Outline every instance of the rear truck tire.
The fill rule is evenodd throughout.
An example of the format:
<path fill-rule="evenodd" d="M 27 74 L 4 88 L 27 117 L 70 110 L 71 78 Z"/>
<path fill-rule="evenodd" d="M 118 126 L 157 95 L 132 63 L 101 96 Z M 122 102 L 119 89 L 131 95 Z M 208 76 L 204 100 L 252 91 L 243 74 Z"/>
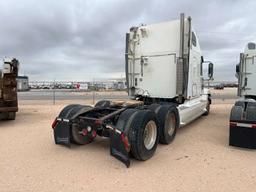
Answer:
<path fill-rule="evenodd" d="M 246 114 L 246 120 L 251 121 L 256 121 L 256 102 L 249 102 L 247 103 Z"/>
<path fill-rule="evenodd" d="M 131 124 L 135 116 L 139 111 L 140 110 L 134 109 L 128 109 L 126 110 L 120 114 L 120 115 L 116 124 L 116 127 L 122 131 L 127 135 L 129 134 Z M 129 151 L 129 155 L 132 157 L 134 157 L 131 151 Z"/>
<path fill-rule="evenodd" d="M 73 113 L 71 112 L 73 111 L 77 108 L 81 106 L 80 104 L 70 104 L 72 105 L 68 105 L 62 109 L 63 110 L 59 113 L 58 118 L 67 119 L 73 118 L 72 117 Z"/>
<path fill-rule="evenodd" d="M 242 120 L 243 114 L 244 109 L 243 108 L 242 106 L 233 106 L 231 110 L 230 117 L 230 121 L 237 121 Z"/>
<path fill-rule="evenodd" d="M 245 102 L 243 101 L 236 101 L 235 104 L 235 106 L 241 106 L 244 110 L 245 106 Z"/>
<path fill-rule="evenodd" d="M 174 139 L 176 135 L 177 128 L 179 127 L 179 115 L 178 111 L 176 107 L 171 105 L 165 105 L 159 110 L 159 114 L 160 132 L 160 143 L 165 144 L 170 144 Z"/>
<path fill-rule="evenodd" d="M 67 106 L 60 112 L 60 113 L 58 117 L 58 118 L 67 119 L 71 120 L 75 118 L 83 113 L 87 112 L 89 110 L 93 108 L 91 106 L 76 104 L 72 104 Z"/>
<path fill-rule="evenodd" d="M 15 120 L 16 116 L 16 112 L 3 112 L 5 113 L 0 113 L 0 119 L 3 120 Z"/>
<path fill-rule="evenodd" d="M 109 100 L 101 100 L 97 102 L 94 107 L 110 107 L 111 103 Z"/>
<path fill-rule="evenodd" d="M 16 116 L 16 112 L 9 112 L 8 115 L 8 120 L 15 120 Z"/>
<path fill-rule="evenodd" d="M 2 112 L 4 113 L 0 113 L 0 120 L 8 120 L 8 113 L 6 112 Z"/>
<path fill-rule="evenodd" d="M 76 144 L 83 145 L 87 144 L 93 141 L 94 138 L 96 137 L 95 132 L 92 132 L 92 127 L 88 127 L 90 126 L 80 122 L 79 121 L 77 117 L 82 114 L 93 108 L 90 106 L 76 104 L 72 104 L 65 107 L 60 113 L 58 117 L 59 118 L 72 120 L 73 122 L 70 129 L 72 129 L 70 131 L 71 135 L 70 136 L 71 142 Z"/>
<path fill-rule="evenodd" d="M 209 99 L 207 102 L 206 109 L 205 113 L 202 115 L 206 116 L 209 115 L 210 111 L 210 105 L 211 103 Z"/>
<path fill-rule="evenodd" d="M 84 127 L 83 128 L 79 122 L 77 123 L 73 123 L 71 127 L 71 134 L 72 142 L 79 145 L 83 145 L 88 144 L 92 142 L 96 136 L 96 132 L 94 131 L 90 125 L 88 125 Z"/>
<path fill-rule="evenodd" d="M 156 113 L 157 119 L 159 123 L 159 129 L 160 137 L 159 142 L 163 144 L 170 144 L 174 139 L 176 135 L 177 128 L 179 127 L 179 114 L 177 109 L 174 105 L 170 105 L 164 104 L 166 105 L 155 104 L 153 104 L 149 106 L 149 109 L 153 110 Z"/>
<path fill-rule="evenodd" d="M 138 110 L 134 116 L 131 122 L 129 131 L 128 136 L 131 147 L 131 152 L 133 156 L 135 159 L 144 161 L 151 158 L 154 154 L 156 150 L 159 140 L 159 128 L 157 120 L 155 113 L 149 110 Z"/>
<path fill-rule="evenodd" d="M 117 122 L 116 127 L 124 132 L 126 133 L 124 134 L 128 134 L 129 129 L 132 122 L 136 113 L 139 111 L 135 109 L 128 109 L 126 110 L 120 114 L 120 115 Z"/>
<path fill-rule="evenodd" d="M 240 101 L 240 103 L 238 106 L 237 104 L 232 108 L 230 118 L 229 141 L 229 145 L 237 147 L 239 147 L 251 149 L 256 149 L 256 131 L 253 125 L 255 124 L 256 118 L 256 102 L 254 101 L 244 100 L 246 101 Z"/>

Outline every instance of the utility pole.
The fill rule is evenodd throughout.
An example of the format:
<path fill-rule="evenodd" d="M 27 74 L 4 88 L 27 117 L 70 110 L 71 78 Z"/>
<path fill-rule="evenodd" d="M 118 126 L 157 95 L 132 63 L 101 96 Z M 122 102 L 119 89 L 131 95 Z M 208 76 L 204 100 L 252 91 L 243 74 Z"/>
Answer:
<path fill-rule="evenodd" d="M 95 104 L 95 82 L 94 81 L 95 81 L 93 77 L 93 105 Z"/>
<path fill-rule="evenodd" d="M 55 98 L 56 100 L 55 91 L 55 79 L 54 77 L 53 88 L 53 105 L 55 105 Z"/>

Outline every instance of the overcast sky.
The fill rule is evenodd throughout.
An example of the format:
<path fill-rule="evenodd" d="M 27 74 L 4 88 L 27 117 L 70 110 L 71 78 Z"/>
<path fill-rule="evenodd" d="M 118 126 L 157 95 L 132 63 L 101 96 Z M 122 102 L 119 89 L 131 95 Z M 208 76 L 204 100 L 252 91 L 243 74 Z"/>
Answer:
<path fill-rule="evenodd" d="M 193 0 L 114 0 L 7 0 L 0 0 L 0 57 L 16 57 L 20 60 L 21 66 L 20 73 L 29 76 L 31 80 L 87 80 L 103 78 L 115 78 L 124 77 L 124 58 L 125 34 L 131 26 L 137 26 L 142 23 L 147 24 L 175 19 L 178 19 L 181 12 L 191 16 L 194 27 L 198 37 L 205 60 L 211 60 L 215 65 L 215 80 L 235 80 L 235 65 L 239 60 L 239 54 L 249 41 L 256 41 L 256 0 Z"/>

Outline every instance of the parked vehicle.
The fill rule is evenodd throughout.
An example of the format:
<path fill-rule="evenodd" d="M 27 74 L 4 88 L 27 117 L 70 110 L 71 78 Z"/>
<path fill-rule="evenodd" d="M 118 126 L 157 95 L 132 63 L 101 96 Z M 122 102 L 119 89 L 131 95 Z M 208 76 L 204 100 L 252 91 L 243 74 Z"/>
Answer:
<path fill-rule="evenodd" d="M 236 76 L 238 79 L 238 95 L 240 98 L 235 104 L 232 108 L 230 116 L 230 126 L 229 145 L 235 146 L 256 149 L 256 83 L 255 85 L 256 78 L 256 43 L 248 43 L 245 49 L 244 53 L 240 53 L 240 61 L 236 68 Z"/>
<path fill-rule="evenodd" d="M 16 112 L 18 111 L 17 88 L 17 83 L 16 79 L 18 75 L 18 72 L 19 62 L 17 59 L 13 58 L 14 59 L 4 59 L 4 63 L 2 71 L 0 71 L 0 120 L 14 120 L 16 116 Z"/>
<path fill-rule="evenodd" d="M 222 84 L 218 84 L 214 86 L 214 89 L 219 90 L 223 90 L 224 89 L 224 85 Z"/>
<path fill-rule="evenodd" d="M 149 25 L 145 25 L 130 28 L 130 32 L 126 34 L 126 47 L 125 60 L 126 78 L 129 96 L 131 96 L 131 100 L 127 101 L 109 101 L 107 100 L 99 101 L 94 107 L 81 105 L 69 105 L 65 107 L 54 121 L 52 125 L 54 132 L 55 143 L 70 146 L 70 143 L 83 145 L 92 142 L 97 135 L 110 138 L 110 153 L 129 167 L 130 163 L 130 153 L 135 159 L 144 161 L 151 158 L 155 152 L 159 142 L 165 144 L 170 144 L 174 139 L 178 128 L 187 124 L 202 115 L 206 115 L 210 112 L 211 96 L 208 90 L 203 88 L 203 59 L 197 37 L 192 27 L 192 21 L 190 17 L 185 18 L 182 13 L 179 21 L 177 20 Z M 213 74 L 213 64 L 209 63 L 208 77 L 211 79 Z"/>

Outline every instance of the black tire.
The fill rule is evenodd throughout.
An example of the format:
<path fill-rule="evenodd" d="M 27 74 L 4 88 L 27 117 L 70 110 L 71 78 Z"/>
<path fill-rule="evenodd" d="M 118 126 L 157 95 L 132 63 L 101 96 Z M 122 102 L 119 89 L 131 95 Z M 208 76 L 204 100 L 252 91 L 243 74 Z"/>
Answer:
<path fill-rule="evenodd" d="M 178 111 L 176 107 L 172 105 L 163 105 L 160 109 L 157 116 L 159 121 L 160 135 L 160 143 L 165 144 L 170 144 L 174 139 L 176 135 L 176 132 L 179 126 L 179 115 Z"/>
<path fill-rule="evenodd" d="M 93 134 L 92 136 L 92 132 L 88 132 L 87 135 L 84 135 L 82 134 L 83 128 L 79 126 L 81 124 L 77 123 L 73 123 L 71 129 L 71 134 L 72 142 L 79 145 L 83 145 L 91 143 L 94 139 Z"/>
<path fill-rule="evenodd" d="M 95 105 L 95 107 L 110 107 L 111 103 L 109 100 L 102 100 L 98 101 Z"/>
<path fill-rule="evenodd" d="M 154 154 L 156 150 L 159 140 L 159 132 L 158 125 L 155 113 L 149 110 L 139 110 L 135 115 L 131 123 L 128 136 L 130 144 L 131 144 L 131 152 L 135 159 L 140 160 L 146 160 L 152 157 Z M 156 136 L 154 140 L 153 138 L 153 146 L 150 148 L 146 148 L 144 141 L 145 133 L 145 129 L 149 124 L 157 127 L 156 128 L 152 130 L 156 130 Z"/>
<path fill-rule="evenodd" d="M 157 114 L 160 109 L 162 106 L 162 105 L 155 103 L 150 105 L 149 105 L 148 109 L 156 113 Z"/>
<path fill-rule="evenodd" d="M 72 118 L 70 117 L 74 114 L 71 112 L 76 110 L 76 109 L 81 107 L 83 105 L 77 104 L 70 104 L 72 105 L 67 105 L 66 107 L 62 109 L 62 111 L 60 112 L 58 117 L 63 119 L 67 119 Z"/>
<path fill-rule="evenodd" d="M 74 122 L 71 127 L 71 137 L 72 142 L 77 144 L 80 145 L 84 145 L 90 143 L 94 140 L 95 137 L 92 135 L 92 131 L 87 133 L 86 135 L 81 134 L 82 131 L 86 129 L 84 128 L 90 125 L 85 125 L 83 124 L 81 128 L 81 123 L 76 119 L 80 114 L 84 113 L 92 108 L 91 106 L 81 106 L 83 105 L 79 106 L 75 107 L 75 109 L 70 113 L 70 117 L 72 118 Z"/>
<path fill-rule="evenodd" d="M 210 101 L 208 99 L 206 107 L 206 112 L 202 115 L 207 116 L 210 112 Z"/>
<path fill-rule="evenodd" d="M 16 112 L 3 112 L 5 113 L 0 113 L 0 120 L 15 120 L 16 116 Z"/>
<path fill-rule="evenodd" d="M 8 113 L 6 112 L 2 112 L 4 113 L 0 113 L 0 120 L 8 120 Z"/>
<path fill-rule="evenodd" d="M 133 119 L 135 115 L 135 114 L 139 111 L 135 109 L 128 109 L 126 110 L 120 114 L 120 115 L 117 122 L 116 127 L 121 130 L 125 132 L 127 135 L 129 130 L 129 129 Z"/>
<path fill-rule="evenodd" d="M 15 120 L 16 116 L 16 112 L 9 112 L 8 115 L 8 120 Z"/>
<path fill-rule="evenodd" d="M 126 110 L 120 114 L 120 115 L 117 122 L 116 127 L 121 130 L 128 136 L 131 124 L 135 116 L 139 111 L 136 109 L 128 109 Z M 132 157 L 134 157 L 131 151 L 130 151 L 129 155 Z"/>
<path fill-rule="evenodd" d="M 250 105 L 252 106 L 247 106 L 246 113 L 246 120 L 251 121 L 256 121 L 256 106 Z"/>
<path fill-rule="evenodd" d="M 241 107 L 243 106 L 233 106 L 231 110 L 230 119 L 230 121 L 237 121 L 242 120 L 243 114 L 243 110 L 245 110 Z"/>
<path fill-rule="evenodd" d="M 245 102 L 243 101 L 236 101 L 235 104 L 235 106 L 241 106 L 244 110 L 245 106 Z"/>
<path fill-rule="evenodd" d="M 159 142 L 163 144 L 170 144 L 174 139 L 176 135 L 177 128 L 179 127 L 179 116 L 177 108 L 173 105 L 169 105 L 165 104 L 166 105 L 155 104 L 153 104 L 149 106 L 149 109 L 155 112 L 159 123 L 159 130 L 160 136 Z M 171 112 L 172 114 L 173 112 L 175 119 L 175 126 L 173 131 L 172 132 L 168 131 L 167 117 L 168 118 Z M 171 134 L 171 135 L 169 134 L 170 132 Z"/>
<path fill-rule="evenodd" d="M 66 106 L 60 113 L 58 117 L 64 119 L 68 119 L 70 120 L 75 118 L 79 115 L 93 108 L 91 106 L 76 104 L 72 104 L 67 106 Z"/>
<path fill-rule="evenodd" d="M 86 135 L 82 135 L 81 132 L 84 129 L 78 125 L 80 125 L 80 124 L 76 118 L 81 114 L 84 113 L 92 108 L 91 106 L 88 106 L 76 104 L 72 104 L 65 107 L 60 113 L 58 117 L 64 119 L 68 119 L 73 121 L 70 132 L 71 132 L 71 142 L 74 143 L 81 145 L 87 144 L 93 141 L 94 138 L 91 133 L 89 133 Z"/>

